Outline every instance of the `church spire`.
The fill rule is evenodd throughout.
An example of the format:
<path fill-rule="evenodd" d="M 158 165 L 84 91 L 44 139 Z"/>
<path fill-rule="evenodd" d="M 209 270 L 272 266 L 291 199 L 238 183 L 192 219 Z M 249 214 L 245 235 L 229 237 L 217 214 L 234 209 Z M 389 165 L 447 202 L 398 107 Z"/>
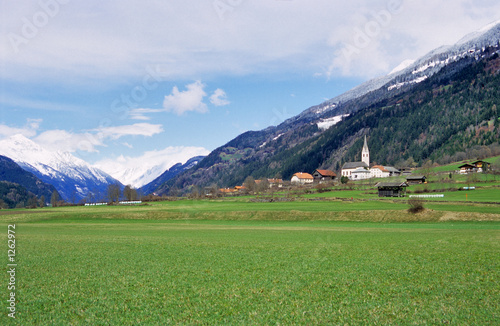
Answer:
<path fill-rule="evenodd" d="M 366 134 L 364 138 L 364 143 L 362 151 L 362 162 L 365 163 L 369 168 L 370 164 L 370 160 L 369 151 L 367 143 Z"/>

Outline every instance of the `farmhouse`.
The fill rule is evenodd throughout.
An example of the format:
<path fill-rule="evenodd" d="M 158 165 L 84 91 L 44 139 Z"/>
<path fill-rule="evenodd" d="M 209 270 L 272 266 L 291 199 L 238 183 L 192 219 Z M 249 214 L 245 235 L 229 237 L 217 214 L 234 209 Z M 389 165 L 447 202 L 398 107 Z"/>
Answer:
<path fill-rule="evenodd" d="M 459 166 L 460 170 L 460 174 L 465 174 L 477 172 L 482 172 L 490 168 L 490 164 L 489 162 L 481 161 L 475 161 L 475 162 L 463 164 L 464 165 Z"/>
<path fill-rule="evenodd" d="M 283 187 L 283 181 L 282 179 L 278 179 L 274 178 L 275 179 L 268 179 L 269 187 L 272 188 L 274 187 L 281 188 Z"/>
<path fill-rule="evenodd" d="M 467 163 L 460 166 L 459 165 L 460 170 L 460 174 L 466 174 L 475 172 L 475 168 L 476 169 L 474 165 Z"/>
<path fill-rule="evenodd" d="M 388 177 L 390 176 L 390 172 L 383 166 L 379 165 L 376 165 L 370 168 L 371 177 L 374 178 L 383 178 Z"/>
<path fill-rule="evenodd" d="M 489 169 L 491 164 L 490 163 L 485 161 L 480 161 L 480 160 L 472 163 L 475 167 L 477 171 L 478 172 L 482 172 Z"/>
<path fill-rule="evenodd" d="M 229 194 L 237 192 L 238 190 L 234 188 L 223 188 L 219 189 L 219 191 L 221 194 Z"/>
<path fill-rule="evenodd" d="M 312 175 L 308 173 L 307 173 L 300 172 L 296 173 L 292 176 L 291 181 L 292 183 L 307 184 L 313 183 L 314 179 Z"/>
<path fill-rule="evenodd" d="M 408 184 L 404 182 L 394 182 L 390 183 L 379 183 L 375 186 L 378 188 L 378 196 L 381 197 L 405 197 L 406 195 L 406 187 L 408 187 Z"/>
<path fill-rule="evenodd" d="M 389 176 L 399 176 L 401 175 L 401 171 L 393 167 L 389 166 L 384 166 L 385 169 L 389 172 Z"/>
<path fill-rule="evenodd" d="M 371 178 L 371 174 L 370 170 L 366 169 L 362 167 L 360 167 L 352 171 L 350 179 L 353 180 L 362 180 Z"/>
<path fill-rule="evenodd" d="M 314 181 L 320 182 L 331 181 L 335 179 L 336 178 L 336 174 L 332 171 L 328 170 L 323 170 L 317 169 L 313 174 Z"/>

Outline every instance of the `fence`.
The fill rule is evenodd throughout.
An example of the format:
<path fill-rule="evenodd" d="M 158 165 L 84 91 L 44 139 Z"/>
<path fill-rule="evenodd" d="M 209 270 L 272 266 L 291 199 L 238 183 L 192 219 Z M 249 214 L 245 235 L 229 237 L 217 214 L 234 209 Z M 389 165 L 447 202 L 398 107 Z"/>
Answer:
<path fill-rule="evenodd" d="M 443 198 L 444 196 L 444 194 L 435 194 L 429 195 L 431 194 L 428 194 L 424 195 L 411 195 L 408 197 L 413 198 Z"/>

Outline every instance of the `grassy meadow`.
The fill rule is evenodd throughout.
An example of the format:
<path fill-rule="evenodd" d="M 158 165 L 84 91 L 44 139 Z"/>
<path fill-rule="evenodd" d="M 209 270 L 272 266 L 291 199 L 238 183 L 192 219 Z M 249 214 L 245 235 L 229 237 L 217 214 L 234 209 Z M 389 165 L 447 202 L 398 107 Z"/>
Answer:
<path fill-rule="evenodd" d="M 17 319 L 8 318 L 6 310 L 0 317 L 0 324 L 39 325 L 118 325 L 218 324 L 222 325 L 359 324 L 498 324 L 500 320 L 500 213 L 497 205 L 447 202 L 425 202 L 426 211 L 416 215 L 408 213 L 406 200 L 376 200 L 360 190 L 342 198 L 332 197 L 319 200 L 313 197 L 289 202 L 252 202 L 247 199 L 191 200 L 152 203 L 144 206 L 128 206 L 71 207 L 0 211 L 3 228 L 2 238 L 7 252 L 7 223 L 16 223 L 16 283 Z M 4 285 L 4 303 L 9 293 Z M 3 278 L 5 286 L 9 281 L 7 273 Z M 4 254 L 4 267 L 9 262 Z"/>

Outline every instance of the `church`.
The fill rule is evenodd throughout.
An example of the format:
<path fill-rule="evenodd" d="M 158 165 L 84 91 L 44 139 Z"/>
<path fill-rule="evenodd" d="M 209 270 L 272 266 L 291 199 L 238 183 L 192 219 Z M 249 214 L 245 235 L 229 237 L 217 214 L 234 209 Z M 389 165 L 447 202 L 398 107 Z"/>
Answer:
<path fill-rule="evenodd" d="M 341 175 L 347 177 L 351 180 L 359 180 L 372 178 L 370 168 L 369 170 L 370 164 L 370 159 L 369 148 L 368 148 L 366 136 L 364 138 L 364 144 L 362 149 L 361 158 L 361 162 L 346 162 L 342 168 Z"/>
<path fill-rule="evenodd" d="M 361 162 L 348 162 L 344 164 L 342 168 L 341 175 L 347 177 L 351 180 L 361 180 L 373 178 L 382 178 L 394 176 L 399 176 L 401 172 L 397 169 L 393 167 L 389 166 L 375 165 L 370 168 L 370 155 L 366 137 L 365 135 L 364 139 L 364 143 L 361 154 Z"/>

